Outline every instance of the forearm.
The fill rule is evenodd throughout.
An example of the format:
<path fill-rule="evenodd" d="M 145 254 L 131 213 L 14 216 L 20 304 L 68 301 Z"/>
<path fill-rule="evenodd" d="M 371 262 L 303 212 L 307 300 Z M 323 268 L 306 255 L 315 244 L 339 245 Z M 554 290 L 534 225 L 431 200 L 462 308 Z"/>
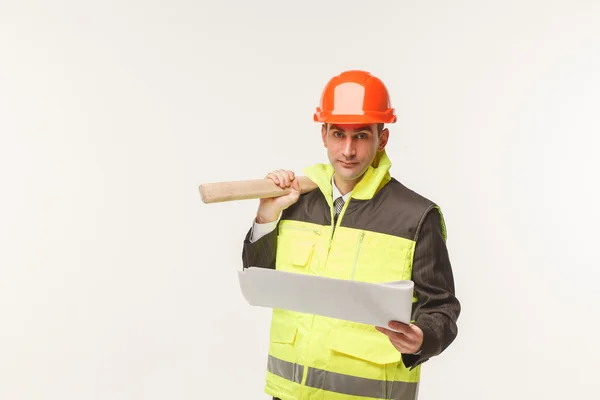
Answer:
<path fill-rule="evenodd" d="M 413 309 L 413 321 L 423 332 L 423 342 L 420 355 L 402 355 L 406 366 L 414 367 L 443 352 L 455 339 L 458 333 L 457 322 L 460 312 L 460 304 L 456 296 L 452 268 L 444 237 L 442 233 L 440 215 L 436 209 L 432 209 L 425 218 L 419 234 L 415 251 L 412 279 L 415 284 L 415 292 L 418 300 Z"/>
<path fill-rule="evenodd" d="M 267 230 L 261 232 L 257 235 L 254 231 L 257 227 L 256 223 L 247 233 L 243 243 L 242 257 L 243 267 L 245 269 L 251 267 L 257 267 L 275 269 L 275 264 L 277 245 L 277 224 L 274 223 L 267 226 Z"/>
<path fill-rule="evenodd" d="M 458 333 L 456 319 L 444 313 L 428 312 L 430 313 L 421 313 L 414 323 L 423 331 L 423 344 L 420 353 L 415 355 L 405 355 L 405 364 L 410 367 L 416 366 L 443 352 L 454 340 Z"/>

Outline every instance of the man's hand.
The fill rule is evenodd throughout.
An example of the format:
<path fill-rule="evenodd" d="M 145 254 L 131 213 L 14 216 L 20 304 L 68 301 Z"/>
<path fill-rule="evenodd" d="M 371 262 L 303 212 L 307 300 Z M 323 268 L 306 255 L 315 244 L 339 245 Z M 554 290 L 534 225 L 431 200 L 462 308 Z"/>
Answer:
<path fill-rule="evenodd" d="M 408 325 L 395 321 L 389 322 L 389 328 L 396 330 L 394 331 L 381 327 L 376 327 L 377 330 L 388 336 L 391 343 L 400 353 L 407 354 L 414 354 L 420 351 L 423 341 L 423 332 L 419 327 L 413 324 Z"/>
<path fill-rule="evenodd" d="M 264 198 L 260 199 L 260 203 L 256 218 L 256 222 L 261 223 L 271 222 L 277 220 L 281 212 L 296 202 L 300 198 L 301 189 L 298 182 L 295 178 L 295 174 L 291 171 L 280 169 L 267 174 L 266 179 L 270 179 L 277 185 L 283 189 L 291 187 L 291 191 L 289 194 L 272 198 Z"/>

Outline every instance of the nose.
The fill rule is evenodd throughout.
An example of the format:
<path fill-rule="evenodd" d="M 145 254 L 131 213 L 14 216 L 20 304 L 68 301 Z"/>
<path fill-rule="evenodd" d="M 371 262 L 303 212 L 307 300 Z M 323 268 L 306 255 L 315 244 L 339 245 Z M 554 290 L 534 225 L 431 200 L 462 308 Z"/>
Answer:
<path fill-rule="evenodd" d="M 347 136 L 345 140 L 342 150 L 342 154 L 347 158 L 351 158 L 355 156 L 356 154 L 356 150 L 354 144 L 353 138 L 351 136 Z"/>

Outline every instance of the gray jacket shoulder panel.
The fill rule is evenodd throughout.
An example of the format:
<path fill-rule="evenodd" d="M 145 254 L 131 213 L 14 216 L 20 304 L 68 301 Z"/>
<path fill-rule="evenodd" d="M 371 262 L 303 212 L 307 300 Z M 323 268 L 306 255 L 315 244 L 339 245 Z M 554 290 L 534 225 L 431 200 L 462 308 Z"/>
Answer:
<path fill-rule="evenodd" d="M 412 240 L 416 240 L 419 227 L 426 215 L 435 205 L 432 201 L 410 189 L 393 177 L 389 182 L 380 189 L 372 199 L 366 200 L 351 199 L 341 222 L 342 226 L 398 236 Z M 302 195 L 299 200 L 282 213 L 282 219 L 302 221 L 323 225 L 331 224 L 330 208 L 322 192 L 318 189 Z"/>
<path fill-rule="evenodd" d="M 419 228 L 426 214 L 435 206 L 434 202 L 410 189 L 394 178 L 387 182 L 371 200 L 351 200 L 341 224 L 344 226 L 397 236 L 412 240 L 416 240 Z"/>

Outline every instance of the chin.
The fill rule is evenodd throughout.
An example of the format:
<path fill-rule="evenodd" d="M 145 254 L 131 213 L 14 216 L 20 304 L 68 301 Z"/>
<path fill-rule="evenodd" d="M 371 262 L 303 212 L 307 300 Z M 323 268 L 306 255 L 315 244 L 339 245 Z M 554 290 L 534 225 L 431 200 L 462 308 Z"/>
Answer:
<path fill-rule="evenodd" d="M 349 168 L 341 167 L 336 169 L 336 174 L 337 174 L 341 177 L 346 180 L 355 180 L 362 176 L 364 172 L 364 171 L 361 170 L 359 166 L 357 166 L 353 168 Z"/>

